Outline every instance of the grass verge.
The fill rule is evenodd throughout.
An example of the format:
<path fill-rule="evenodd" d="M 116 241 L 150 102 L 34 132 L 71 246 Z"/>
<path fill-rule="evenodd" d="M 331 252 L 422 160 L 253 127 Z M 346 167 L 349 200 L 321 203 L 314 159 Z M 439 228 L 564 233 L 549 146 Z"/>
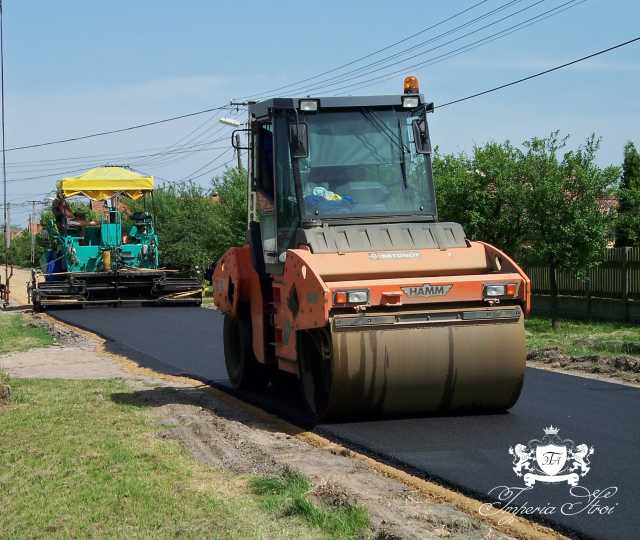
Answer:
<path fill-rule="evenodd" d="M 623 354 L 640 355 L 640 326 L 617 323 L 577 321 L 563 320 L 560 324 L 560 330 L 556 332 L 552 331 L 550 319 L 538 317 L 532 317 L 525 322 L 528 350 L 536 350 L 553 347 L 557 347 L 564 353 L 577 356 L 598 354 L 604 356 L 613 356 Z"/>
<path fill-rule="evenodd" d="M 12 401 L 0 410 L 0 507 L 2 511 L 0 538 L 83 537 L 116 538 L 319 538 L 318 530 L 298 515 L 275 516 L 263 507 L 261 498 L 252 493 L 245 479 L 212 469 L 195 461 L 179 442 L 157 436 L 158 425 L 149 412 L 128 404 L 116 403 L 110 399 L 112 394 L 131 391 L 125 382 L 114 380 L 88 381 L 12 379 Z"/>
<path fill-rule="evenodd" d="M 22 351 L 37 347 L 45 347 L 54 344 L 53 337 L 43 328 L 32 324 L 27 318 L 20 314 L 13 314 L 5 313 L 0 315 L 0 354 L 16 351 Z"/>
<path fill-rule="evenodd" d="M 263 507 L 270 512 L 277 515 L 298 516 L 314 527 L 328 534 L 331 538 L 348 539 L 360 538 L 369 526 L 368 512 L 362 507 L 348 503 L 335 507 L 315 503 L 310 499 L 311 484 L 305 477 L 295 472 L 286 472 L 278 476 L 252 478 L 250 482 L 253 491 L 261 497 Z"/>

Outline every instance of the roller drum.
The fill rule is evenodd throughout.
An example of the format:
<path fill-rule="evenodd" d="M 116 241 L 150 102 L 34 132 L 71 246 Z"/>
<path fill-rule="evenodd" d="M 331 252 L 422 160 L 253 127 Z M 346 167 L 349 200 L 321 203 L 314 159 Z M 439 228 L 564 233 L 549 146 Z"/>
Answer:
<path fill-rule="evenodd" d="M 428 321 L 431 317 L 421 314 L 422 323 L 412 324 L 406 318 L 386 315 L 385 323 L 377 326 L 375 322 L 358 326 L 346 324 L 337 317 L 331 320 L 331 352 L 320 372 L 316 366 L 313 409 L 319 418 L 341 418 L 366 415 L 427 414 L 477 410 L 506 410 L 516 403 L 522 386 L 526 355 L 523 314 L 517 306 L 509 318 L 493 317 L 510 311 L 483 310 L 439 313 L 445 320 L 448 314 L 454 321 L 440 323 Z M 463 316 L 479 311 L 489 314 L 487 320 L 475 320 L 476 315 L 464 321 Z M 309 362 L 302 362 L 302 378 L 310 378 Z M 389 317 L 395 317 L 395 323 L 389 323 Z"/>

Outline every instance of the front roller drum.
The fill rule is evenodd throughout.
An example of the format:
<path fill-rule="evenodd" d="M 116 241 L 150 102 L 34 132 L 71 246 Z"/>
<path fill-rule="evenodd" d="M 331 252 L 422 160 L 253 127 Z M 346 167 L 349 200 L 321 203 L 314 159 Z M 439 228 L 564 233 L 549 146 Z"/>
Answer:
<path fill-rule="evenodd" d="M 459 411 L 503 411 L 513 406 L 518 398 L 522 387 L 526 356 L 524 321 L 521 309 L 511 309 L 512 318 L 489 317 L 491 310 L 482 310 L 484 320 L 463 320 L 463 314 L 453 313 L 456 317 L 452 322 L 415 324 L 405 322 L 402 316 L 392 316 L 393 324 L 387 318 L 384 325 L 335 324 L 338 318 L 331 320 L 330 330 L 303 335 L 300 342 L 300 378 L 307 407 L 316 419 L 395 415 L 441 414 Z"/>

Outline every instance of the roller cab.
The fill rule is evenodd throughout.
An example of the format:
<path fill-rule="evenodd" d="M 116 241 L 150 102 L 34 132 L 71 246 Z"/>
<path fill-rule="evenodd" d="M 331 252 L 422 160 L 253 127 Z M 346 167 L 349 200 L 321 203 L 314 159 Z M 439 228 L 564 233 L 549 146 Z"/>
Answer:
<path fill-rule="evenodd" d="M 522 383 L 525 362 L 524 317 L 530 309 L 530 281 L 510 257 L 488 244 L 468 240 L 460 224 L 438 221 L 431 169 L 431 145 L 426 114 L 434 109 L 418 92 L 414 83 L 409 85 L 407 94 L 393 96 L 310 98 L 280 98 L 249 104 L 248 136 L 250 157 L 249 166 L 247 245 L 229 250 L 219 261 L 214 272 L 215 302 L 225 316 L 225 357 L 231 383 L 237 388 L 262 386 L 279 369 L 299 377 L 304 406 L 316 420 L 364 416 L 430 414 L 466 410 L 506 410 L 516 402 Z"/>

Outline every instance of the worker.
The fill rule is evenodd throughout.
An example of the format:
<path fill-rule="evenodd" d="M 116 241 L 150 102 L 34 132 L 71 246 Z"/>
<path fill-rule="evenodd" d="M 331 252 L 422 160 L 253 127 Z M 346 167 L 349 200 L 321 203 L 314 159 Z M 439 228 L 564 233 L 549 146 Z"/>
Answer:
<path fill-rule="evenodd" d="M 65 198 L 59 193 L 54 200 L 52 206 L 52 210 L 58 229 L 62 231 L 63 234 L 67 234 L 69 224 L 69 219 L 73 217 L 74 215 Z"/>

